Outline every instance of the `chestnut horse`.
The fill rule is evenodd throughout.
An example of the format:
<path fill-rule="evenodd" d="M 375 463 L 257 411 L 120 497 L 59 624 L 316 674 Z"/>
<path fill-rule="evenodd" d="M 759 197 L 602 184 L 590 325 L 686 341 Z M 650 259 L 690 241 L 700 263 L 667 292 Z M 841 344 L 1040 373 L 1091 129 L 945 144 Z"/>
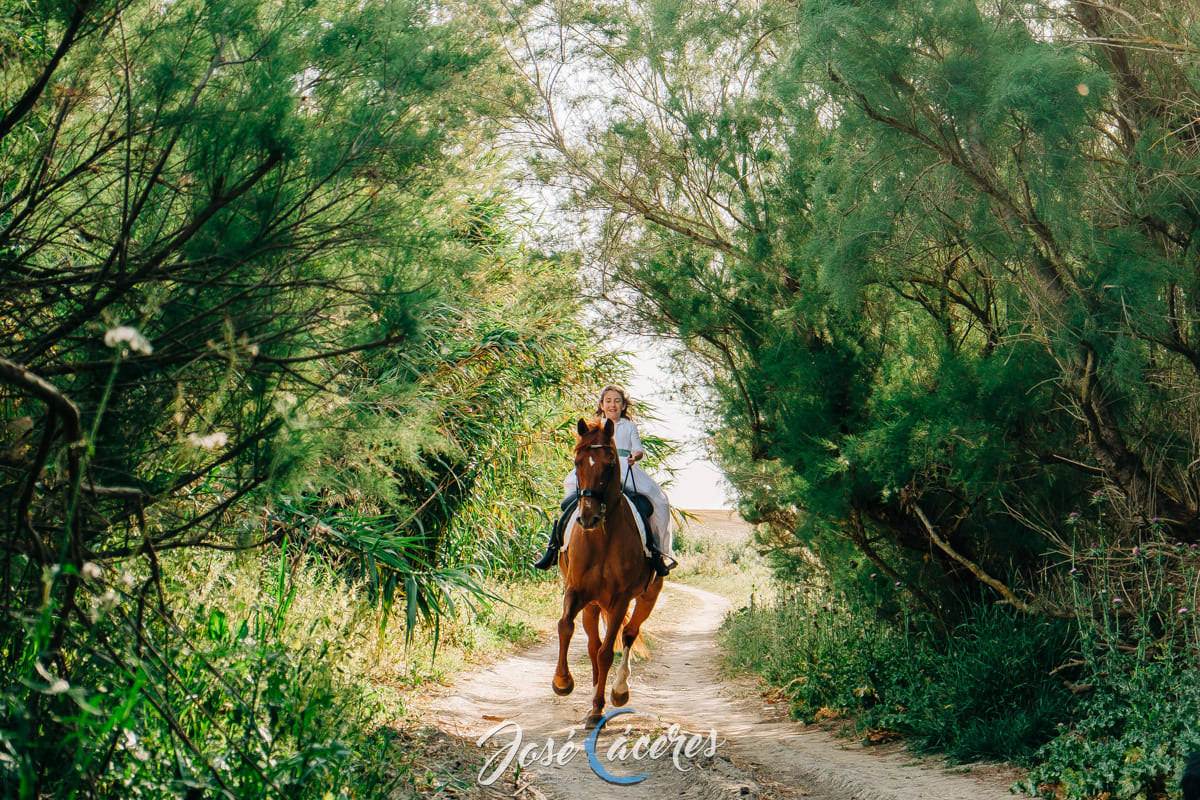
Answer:
<path fill-rule="evenodd" d="M 602 720 L 607 679 L 614 657 L 614 643 L 621 630 L 623 658 L 613 682 L 612 703 L 617 707 L 627 704 L 630 652 L 642 625 L 653 609 L 664 581 L 649 566 L 631 507 L 622 496 L 620 459 L 613 438 L 613 423 L 591 424 L 580 418 L 577 428 L 579 439 L 575 449 L 575 463 L 580 493 L 579 512 L 567 545 L 561 553 L 559 565 L 565 588 L 562 616 L 558 624 L 559 656 L 553 682 L 554 691 L 560 695 L 570 694 L 575 685 L 568 666 L 568 651 L 578 613 L 583 612 L 582 622 L 587 635 L 594 696 L 587 724 L 591 728 Z M 604 614 L 606 633 L 600 641 L 599 615 Z M 635 603 L 632 615 L 625 619 L 631 602 Z"/>

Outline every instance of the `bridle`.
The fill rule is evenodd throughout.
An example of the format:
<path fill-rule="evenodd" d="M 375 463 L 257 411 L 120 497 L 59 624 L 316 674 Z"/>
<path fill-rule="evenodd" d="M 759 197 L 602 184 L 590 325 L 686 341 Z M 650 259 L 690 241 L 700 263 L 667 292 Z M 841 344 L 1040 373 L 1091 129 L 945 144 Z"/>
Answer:
<path fill-rule="evenodd" d="M 580 498 L 591 498 L 598 499 L 600 503 L 600 513 L 602 523 L 607 521 L 609 514 L 605 496 L 612 480 L 612 473 L 619 468 L 620 460 L 619 458 L 609 463 L 605 471 L 605 479 L 603 483 L 603 489 L 581 488 L 579 492 Z M 599 444 L 588 445 L 588 449 L 603 449 L 611 445 Z"/>

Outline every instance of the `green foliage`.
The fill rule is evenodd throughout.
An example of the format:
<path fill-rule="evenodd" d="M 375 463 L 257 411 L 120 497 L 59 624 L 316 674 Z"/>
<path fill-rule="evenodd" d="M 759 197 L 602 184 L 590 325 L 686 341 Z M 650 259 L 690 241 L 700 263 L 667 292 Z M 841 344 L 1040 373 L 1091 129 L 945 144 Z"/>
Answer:
<path fill-rule="evenodd" d="M 243 797 L 322 797 L 353 783 L 367 790 L 392 784 L 404 770 L 405 758 L 379 726 L 396 711 L 360 676 L 348 676 L 343 665 L 360 644 L 361 626 L 326 599 L 333 587 L 281 554 L 267 571 L 252 563 L 240 569 L 227 558 L 209 559 L 205 568 L 173 564 L 187 581 L 158 596 L 152 579 L 127 572 L 94 577 L 90 607 L 77 619 L 79 643 L 56 660 L 29 649 L 19 682 L 5 686 L 0 778 L 5 796 L 14 797 L 51 791 L 57 797 L 124 797 L 167 798 L 203 795 Z M 163 601 L 176 608 L 181 595 L 190 596 L 185 612 L 166 616 Z M 53 780 L 41 774 L 43 764 L 55 764 Z M 38 631 L 29 631 L 26 641 L 36 645 Z"/>
<path fill-rule="evenodd" d="M 996 759 L 1028 762 L 1067 717 L 1070 695 L 1050 673 L 1072 641 L 1069 625 L 1030 618 L 1003 609 L 975 610 L 954 630 L 943 631 L 918 618 L 905 616 L 898 624 L 846 603 L 845 599 L 798 592 L 766 607 L 752 606 L 731 617 L 722 629 L 731 666 L 753 669 L 786 694 L 795 715 L 809 722 L 849 714 L 861 735 L 900 735 L 917 747 L 943 751 L 955 760 Z M 897 596 L 901 588 L 880 586 L 877 591 Z"/>
<path fill-rule="evenodd" d="M 574 260 L 538 252 L 492 141 L 480 97 L 503 86 L 491 33 L 477 31 L 470 10 L 417 1 L 180 2 L 13 6 L 0 29 L 0 94 L 8 99 L 0 124 L 0 538 L 4 543 L 0 681 L 7 703 L 0 726 L 11 753 L 6 795 L 85 795 L 110 766 L 129 779 L 123 793 L 322 794 L 361 759 L 377 710 L 340 672 L 344 651 L 293 642 L 269 625 L 291 601 L 283 592 L 272 610 L 220 609 L 162 589 L 175 578 L 171 551 L 299 546 L 336 576 L 330 595 L 356 587 L 379 609 L 376 630 L 402 619 L 404 636 L 487 599 L 483 572 L 524 560 L 541 528 L 533 520 L 560 480 L 533 483 L 556 469 L 565 443 L 548 437 L 612 361 L 594 357 L 598 338 L 580 330 Z M 517 508 L 479 549 L 468 545 L 498 500 Z M 147 760 L 119 747 L 127 721 Z M 222 746 L 234 754 L 223 767 L 211 761 Z M 320 715 L 345 711 L 345 730 Z M 512 443 L 540 436 L 547 441 L 522 450 Z M 137 576 L 129 586 L 112 577 L 125 569 Z"/>
<path fill-rule="evenodd" d="M 999 600 L 1038 620 L 1078 617 L 1083 646 L 1141 647 L 1145 659 L 1190 652 L 1192 636 L 1163 594 L 1144 595 L 1149 582 L 1195 587 L 1189 565 L 1174 556 L 1143 570 L 1171 542 L 1200 543 L 1200 478 L 1194 469 L 1200 372 L 1194 234 L 1200 224 L 1197 72 L 1177 57 L 1196 48 L 1194 20 L 1173 4 L 1150 0 L 1125 7 L 966 3 L 947 0 L 764 2 L 743 6 L 585 3 L 528 21 L 560 32 L 558 52 L 533 52 L 525 72 L 547 102 L 526 118 L 540 169 L 570 183 L 580 207 L 606 213 L 600 271 L 621 323 L 678 339 L 685 380 L 712 390 L 709 412 L 717 455 L 784 582 L 818 578 L 860 606 L 877 602 L 893 626 L 919 612 L 947 630 L 983 625 L 976 616 Z M 1053 703 L 1021 720 L 998 708 L 971 707 L 948 723 L 931 707 L 921 735 L 926 741 L 986 740 L 1011 724 L 1020 742 L 982 748 L 1028 754 L 1046 735 Z M 1083 551 L 1063 510 L 1085 509 L 1094 495 L 1106 498 L 1103 515 L 1087 520 L 1088 539 L 1121 559 L 1117 573 Z M 1038 656 L 1047 672 L 1074 659 L 1068 638 L 1052 639 Z M 566 132 L 545 133 L 556 108 L 590 109 Z M 1119 593 L 1127 612 L 1091 602 L 1100 592 Z M 865 576 L 873 571 L 899 586 L 883 597 Z M 571 72 L 588 77 L 587 96 L 572 95 Z M 616 98 L 605 111 L 588 104 L 595 96 Z M 1194 588 L 1175 605 L 1193 608 Z"/>
<path fill-rule="evenodd" d="M 1087 798 L 1107 793 L 1116 798 L 1174 797 L 1184 759 L 1200 745 L 1200 684 L 1195 671 L 1196 636 L 1195 603 L 1200 591 L 1200 548 L 1163 538 L 1164 526 L 1156 519 L 1141 544 L 1128 551 L 1109 539 L 1105 518 L 1110 513 L 1121 514 L 1113 498 L 1098 492 L 1084 512 L 1073 512 L 1067 522 L 1079 544 L 1063 546 L 1073 555 L 1067 588 L 1080 632 L 1079 656 L 1063 670 L 1079 693 L 1056 737 L 1037 752 L 1036 765 L 1022 785 L 1026 792 L 1054 797 Z"/>
<path fill-rule="evenodd" d="M 1091 689 L 1072 709 L 1073 723 L 1036 753 L 1038 763 L 1021 785 L 1025 792 L 1048 797 L 1087 798 L 1106 793 L 1121 800 L 1159 796 L 1175 797 L 1184 760 L 1200 746 L 1200 682 L 1191 659 L 1152 660 L 1113 653 L 1092 665 L 1079 680 Z"/>

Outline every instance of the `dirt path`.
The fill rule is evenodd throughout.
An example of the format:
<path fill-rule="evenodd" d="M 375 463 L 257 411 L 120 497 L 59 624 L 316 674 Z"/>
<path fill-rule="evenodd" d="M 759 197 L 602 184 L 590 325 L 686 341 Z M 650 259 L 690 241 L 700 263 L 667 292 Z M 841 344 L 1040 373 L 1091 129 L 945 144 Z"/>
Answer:
<path fill-rule="evenodd" d="M 901 749 L 866 748 L 790 720 L 764 702 L 750 681 L 729 681 L 718 674 L 715 633 L 731 604 L 712 592 L 669 581 L 647 626 L 652 656 L 634 665 L 628 713 L 613 717 L 595 738 L 592 759 L 585 746 L 590 735 L 581 723 L 590 706 L 590 673 L 582 627 L 572 643 L 571 653 L 576 693 L 559 699 L 549 687 L 558 650 L 556 639 L 540 643 L 519 654 L 464 676 L 429 702 L 428 720 L 447 734 L 476 742 L 491 730 L 496 732 L 478 748 L 487 761 L 476 776 L 477 783 L 495 777 L 494 787 L 508 786 L 503 794 L 524 797 L 638 800 L 642 798 L 813 798 L 817 800 L 919 800 L 1010 800 L 1011 775 L 952 773 L 936 762 L 919 762 Z M 646 776 L 636 782 L 615 783 L 605 779 L 628 780 Z"/>

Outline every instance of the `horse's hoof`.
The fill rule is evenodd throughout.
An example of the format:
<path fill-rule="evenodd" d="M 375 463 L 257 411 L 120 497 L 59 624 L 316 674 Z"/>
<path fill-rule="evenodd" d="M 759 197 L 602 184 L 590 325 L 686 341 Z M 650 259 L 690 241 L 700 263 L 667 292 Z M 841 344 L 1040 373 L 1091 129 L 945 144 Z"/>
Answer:
<path fill-rule="evenodd" d="M 590 730 L 596 727 L 604 718 L 604 714 L 590 714 L 585 721 L 585 728 Z"/>
<path fill-rule="evenodd" d="M 568 695 L 574 690 L 575 683 L 572 677 L 568 676 L 566 682 L 561 687 L 556 677 L 553 681 L 552 685 L 554 692 L 558 695 L 563 696 Z"/>
<path fill-rule="evenodd" d="M 629 692 L 626 691 L 618 693 L 615 689 L 612 692 L 611 697 L 613 705 L 619 707 L 626 705 L 629 699 Z"/>

